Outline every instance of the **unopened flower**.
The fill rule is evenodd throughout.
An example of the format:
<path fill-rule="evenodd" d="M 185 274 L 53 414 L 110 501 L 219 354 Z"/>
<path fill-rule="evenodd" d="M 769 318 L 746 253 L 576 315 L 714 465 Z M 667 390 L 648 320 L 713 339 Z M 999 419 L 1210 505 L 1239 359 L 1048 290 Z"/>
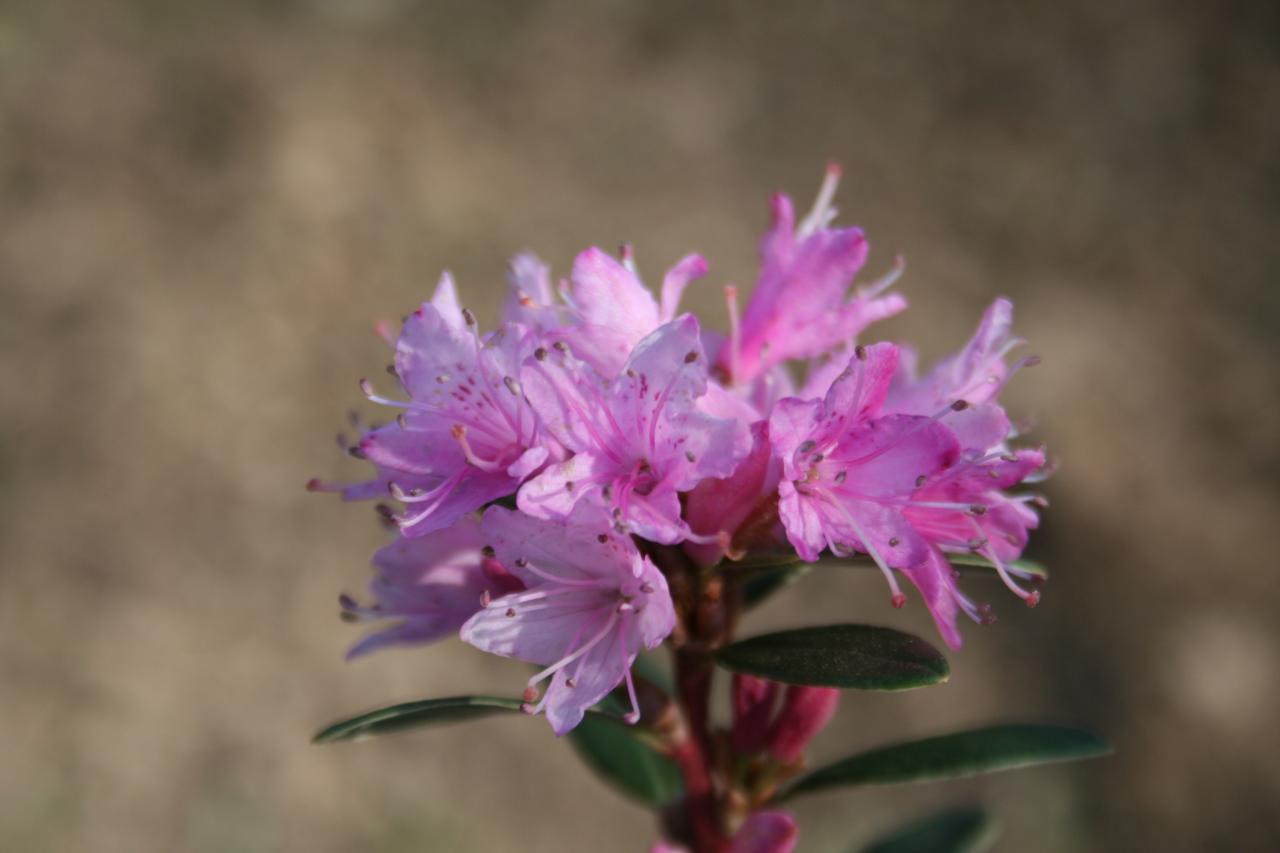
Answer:
<path fill-rule="evenodd" d="M 727 853 L 793 853 L 797 843 L 798 830 L 794 818 L 790 813 L 779 810 L 766 810 L 751 813 L 730 841 L 726 849 Z M 666 841 L 653 844 L 648 853 L 687 853 L 687 848 Z"/>
<path fill-rule="evenodd" d="M 814 737 L 826 727 L 834 715 L 839 703 L 840 691 L 834 688 L 797 685 L 789 685 L 785 694 L 781 708 L 769 733 L 768 750 L 775 760 L 786 763 L 794 763 L 801 759 L 805 750 Z"/>
<path fill-rule="evenodd" d="M 541 518 L 567 518 L 579 502 L 607 510 L 618 531 L 631 532 L 655 542 L 673 544 L 694 536 L 681 516 L 679 495 L 706 479 L 729 476 L 750 450 L 751 440 L 746 423 L 712 417 L 698 410 L 697 402 L 707 388 L 707 368 L 696 319 L 687 314 L 653 332 L 636 346 L 616 379 L 607 380 L 576 358 L 565 344 L 536 350 L 521 376 L 527 396 L 547 429 L 572 455 L 564 461 L 550 466 L 521 489 L 517 502 L 522 511 Z"/>
<path fill-rule="evenodd" d="M 602 516 L 583 510 L 567 521 L 548 521 L 493 506 L 485 514 L 482 525 L 488 553 L 525 584 L 526 590 L 491 599 L 462 626 L 461 638 L 479 649 L 546 667 L 529 679 L 525 697 L 530 713 L 545 712 L 556 734 L 563 734 L 578 725 L 587 710 L 624 682 L 633 708 L 627 717 L 633 723 L 640 717 L 630 669 L 640 648 L 656 648 L 674 629 L 675 614 L 665 578 L 627 536 L 617 534 Z M 545 681 L 547 685 L 539 700 L 538 687 Z"/>
<path fill-rule="evenodd" d="M 341 596 L 344 617 L 355 620 L 396 619 L 396 624 L 365 636 L 348 651 L 347 658 L 351 659 L 388 646 L 426 643 L 456 634 L 464 622 L 479 609 L 483 598 L 502 595 L 523 588 L 523 584 L 493 560 L 482 557 L 480 525 L 476 520 L 467 517 L 451 527 L 414 538 L 400 537 L 377 551 L 372 561 L 376 574 L 369 587 L 374 603 L 364 607 L 348 596 Z"/>

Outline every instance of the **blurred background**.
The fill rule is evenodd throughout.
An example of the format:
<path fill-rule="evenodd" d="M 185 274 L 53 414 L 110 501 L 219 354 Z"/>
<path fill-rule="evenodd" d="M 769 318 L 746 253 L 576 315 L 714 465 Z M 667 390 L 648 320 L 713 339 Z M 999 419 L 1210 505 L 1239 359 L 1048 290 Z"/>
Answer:
<path fill-rule="evenodd" d="M 1086 724 L 1115 741 L 1115 758 L 941 785 L 822 794 L 801 804 L 802 851 L 839 851 L 934 807 L 983 802 L 1004 824 L 1001 851 L 1255 850 L 1280 848 L 1277 608 L 1280 267 L 1280 5 L 1263 2 L 771 4 L 644 2 L 414 3 L 403 0 L 259 2 L 0 1 L 0 593 L 0 849 L 16 851 L 640 851 L 656 833 L 645 813 L 599 785 L 544 725 L 515 717 L 332 748 L 311 747 L 308 736 L 335 717 L 398 700 L 472 692 L 515 693 L 524 669 L 453 643 L 342 663 L 359 630 L 337 621 L 337 592 L 364 592 L 367 556 L 383 537 L 370 508 L 303 492 L 308 477 L 359 478 L 364 469 L 333 448 L 362 376 L 380 374 L 386 356 L 370 325 L 415 307 L 447 266 L 484 320 L 495 316 L 507 257 L 533 247 L 562 274 L 579 248 L 633 241 L 650 282 L 685 251 L 703 251 L 714 272 L 691 290 L 693 305 L 722 326 L 721 283 L 750 284 L 769 192 L 786 189 L 806 208 L 829 158 L 845 165 L 841 221 L 868 229 L 875 275 L 904 252 L 912 311 L 870 334 L 915 339 L 928 359 L 959 346 L 996 293 L 1016 298 L 1019 329 L 1045 361 L 1015 381 L 1008 399 L 1063 463 L 1049 489 L 1054 505 L 1030 552 L 1054 571 L 1042 605 L 1031 613 L 997 587 L 968 589 L 997 606 L 999 625 L 969 628 L 949 685 L 908 694 L 850 695 L 815 749 L 818 761 L 886 741 L 1007 719 Z M 892 624 L 934 636 L 922 606 L 894 612 L 875 573 L 820 573 L 760 612 L 758 628 L 837 618 Z"/>

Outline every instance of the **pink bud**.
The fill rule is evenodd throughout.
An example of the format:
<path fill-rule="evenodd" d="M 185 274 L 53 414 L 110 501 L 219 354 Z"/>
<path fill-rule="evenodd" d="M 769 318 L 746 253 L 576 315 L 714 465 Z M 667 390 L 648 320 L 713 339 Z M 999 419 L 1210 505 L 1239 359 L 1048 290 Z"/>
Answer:
<path fill-rule="evenodd" d="M 795 820 L 789 813 L 781 811 L 759 811 L 749 816 L 732 840 L 730 849 L 731 853 L 792 853 L 796 847 L 797 830 Z"/>
<path fill-rule="evenodd" d="M 733 720 L 732 743 L 735 753 L 748 754 L 760 751 L 766 744 L 779 685 L 775 682 L 748 675 L 734 674 L 732 688 Z"/>
<path fill-rule="evenodd" d="M 835 712 L 839 699 L 839 690 L 832 688 L 792 686 L 787 689 L 781 711 L 769 734 L 768 748 L 772 756 L 779 761 L 790 763 L 799 760 L 809 742 L 829 723 Z"/>

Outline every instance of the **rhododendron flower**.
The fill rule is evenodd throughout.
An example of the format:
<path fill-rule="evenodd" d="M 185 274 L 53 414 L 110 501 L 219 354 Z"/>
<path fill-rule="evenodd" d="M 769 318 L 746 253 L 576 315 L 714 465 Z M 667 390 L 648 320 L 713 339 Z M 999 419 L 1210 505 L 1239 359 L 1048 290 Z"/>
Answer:
<path fill-rule="evenodd" d="M 866 552 L 883 572 L 890 585 L 896 607 L 905 602 L 892 570 L 908 572 L 927 557 L 927 543 L 913 528 L 904 512 L 918 483 L 954 462 L 960 450 L 953 434 L 935 418 L 904 415 L 877 417 L 897 364 L 897 348 L 887 343 L 858 349 L 847 370 L 838 377 L 823 400 L 785 399 L 778 404 L 769 423 L 774 452 L 783 463 L 783 476 L 779 486 L 779 512 L 791 543 L 802 558 L 813 562 L 826 547 L 836 556 Z"/>
<path fill-rule="evenodd" d="M 685 256 L 664 274 L 659 303 L 639 278 L 630 246 L 624 246 L 621 262 L 595 246 L 582 252 L 575 260 L 569 280 L 560 290 L 566 305 L 556 306 L 547 266 L 530 253 L 521 253 L 511 262 L 509 272 L 510 291 L 504 310 L 504 320 L 519 322 L 539 331 L 546 346 L 561 341 L 572 345 L 576 356 L 590 364 L 602 377 L 615 378 L 637 344 L 663 324 L 675 319 L 683 291 L 689 282 L 706 274 L 708 264 L 697 254 Z"/>
<path fill-rule="evenodd" d="M 903 348 L 899 374 L 891 386 L 885 405 L 886 413 L 929 414 L 956 400 L 964 400 L 973 405 L 995 400 L 999 392 L 1017 369 L 1037 363 L 1037 356 L 1025 357 L 1009 369 L 1003 359 L 1013 348 L 1026 342 L 1012 335 L 1012 302 L 1002 298 L 993 302 L 984 313 L 974 337 L 959 352 L 940 361 L 922 378 L 916 378 L 915 354 L 908 348 Z"/>
<path fill-rule="evenodd" d="M 828 228 L 837 213 L 831 205 L 841 172 L 837 167 L 830 167 L 811 213 L 796 227 L 791 199 L 780 193 L 772 199 L 772 225 L 760 244 L 761 270 L 753 293 L 741 320 L 741 325 L 718 355 L 717 366 L 737 384 L 749 383 L 783 360 L 818 356 L 854 338 L 871 323 L 905 310 L 906 300 L 898 295 L 880 296 L 898 277 L 894 273 L 849 297 L 850 284 L 866 260 L 868 245 L 861 228 Z"/>
<path fill-rule="evenodd" d="M 678 307 L 685 287 L 709 270 L 701 255 L 689 254 L 667 270 L 656 296 L 641 280 L 629 245 L 615 257 L 593 246 L 578 254 L 564 280 L 529 251 L 512 258 L 496 329 L 483 334 L 446 273 L 431 300 L 406 318 L 398 337 L 386 332 L 403 395 L 380 396 L 362 379 L 367 398 L 399 410 L 394 422 L 366 430 L 349 453 L 373 464 L 373 477 L 351 486 L 311 484 L 349 499 L 391 497 L 403 507 L 378 506 L 398 537 L 375 554 L 371 604 L 340 598 L 348 620 L 390 620 L 352 646 L 349 658 L 391 645 L 429 642 L 454 633 L 474 648 L 534 665 L 521 696 L 449 696 L 377 709 L 326 728 L 316 739 L 329 740 L 514 709 L 544 716 L 558 736 L 623 701 L 631 733 L 586 726 L 573 741 L 594 768 L 659 808 L 666 837 L 654 853 L 793 853 L 796 821 L 772 805 L 846 782 L 892 781 L 893 772 L 871 769 L 865 779 L 839 764 L 809 772 L 805 752 L 837 711 L 839 684 L 903 690 L 946 678 L 945 659 L 926 642 L 898 631 L 844 624 L 736 638 L 747 609 L 807 573 L 798 563 L 865 556 L 884 574 L 895 608 L 906 604 L 901 577 L 915 586 L 948 646 L 960 647 L 959 617 L 992 622 L 991 610 L 962 593 L 953 563 L 990 567 L 1030 606 L 1040 598 L 1021 556 L 1043 500 L 1018 489 L 1045 476 L 1045 451 L 1013 446 L 1017 435 L 998 397 L 1011 376 L 1036 358 L 1007 361 L 1016 345 L 1009 300 L 994 300 L 967 344 L 920 375 L 909 347 L 860 341 L 870 324 L 904 310 L 905 298 L 886 292 L 905 267 L 899 259 L 881 280 L 857 287 L 869 246 L 860 228 L 833 226 L 839 169 L 831 167 L 810 213 L 798 222 L 788 196 L 774 196 L 755 289 L 740 316 L 736 286 L 725 284 L 728 334 L 711 331 Z M 1021 725 L 1013 736 L 981 730 L 918 743 L 941 774 L 972 770 L 968 756 L 1013 751 L 1020 762 L 1042 736 L 1046 757 L 1090 748 L 1088 739 Z M 672 678 L 634 679 L 631 670 L 642 650 L 671 645 Z M 713 688 L 730 682 L 730 725 L 718 724 Z"/>
<path fill-rule="evenodd" d="M 482 558 L 480 524 L 474 519 L 466 518 L 449 528 L 414 538 L 399 537 L 376 552 L 372 561 L 376 574 L 369 587 L 374 603 L 364 607 L 348 596 L 341 597 L 344 616 L 352 620 L 399 619 L 397 624 L 366 636 L 349 650 L 347 657 L 351 659 L 388 646 L 425 643 L 456 634 L 466 620 L 481 608 L 482 595 L 500 596 L 523 588 L 523 584 L 494 560 Z"/>
<path fill-rule="evenodd" d="M 656 542 L 671 544 L 695 537 L 682 517 L 679 495 L 705 479 L 729 476 L 750 450 L 751 438 L 746 424 L 702 414 L 695 405 L 707 388 L 707 366 L 700 341 L 698 322 L 687 314 L 652 333 L 637 345 L 616 380 L 606 380 L 574 357 L 566 344 L 536 350 L 522 374 L 525 392 L 549 432 L 574 455 L 551 466 L 522 488 L 517 499 L 521 511 L 543 518 L 567 518 L 579 502 L 607 509 L 618 531 L 628 531 Z"/>
<path fill-rule="evenodd" d="M 665 577 L 635 546 L 629 537 L 615 533 L 604 517 L 588 511 L 577 513 L 567 522 L 546 521 L 494 506 L 485 513 L 482 525 L 488 553 L 527 586 L 526 590 L 491 599 L 463 625 L 461 638 L 479 649 L 546 667 L 529 679 L 525 695 L 530 713 L 545 711 L 555 733 L 563 734 L 579 724 L 586 710 L 624 682 L 633 708 L 627 718 L 633 723 L 640 717 L 630 670 L 640 648 L 656 648 L 674 629 L 675 616 Z M 548 685 L 536 704 L 538 686 L 545 681 Z"/>
<path fill-rule="evenodd" d="M 705 275 L 708 266 L 701 256 L 691 254 L 675 264 L 664 277 L 659 304 L 641 281 L 634 268 L 629 247 L 624 248 L 624 261 L 620 262 L 594 246 L 581 253 L 574 262 L 569 288 L 564 294 L 574 321 L 572 340 L 575 353 L 608 379 L 618 375 L 635 347 L 660 326 L 674 320 L 683 290 L 690 281 Z"/>
<path fill-rule="evenodd" d="M 394 521 L 406 535 L 415 536 L 448 526 L 491 501 L 515 493 L 521 482 L 559 452 L 524 399 L 518 380 L 521 364 L 534 345 L 530 333 L 519 325 L 507 324 L 483 340 L 479 337 L 474 316 L 459 307 L 452 280 L 444 276 L 432 301 L 408 316 L 395 346 L 394 371 L 410 399 L 401 402 L 376 395 L 367 381 L 361 384 L 370 400 L 404 410 L 395 422 L 364 434 L 357 451 L 375 465 L 379 475 L 372 481 L 343 491 L 347 498 L 364 498 L 389 492 L 407 507 Z"/>

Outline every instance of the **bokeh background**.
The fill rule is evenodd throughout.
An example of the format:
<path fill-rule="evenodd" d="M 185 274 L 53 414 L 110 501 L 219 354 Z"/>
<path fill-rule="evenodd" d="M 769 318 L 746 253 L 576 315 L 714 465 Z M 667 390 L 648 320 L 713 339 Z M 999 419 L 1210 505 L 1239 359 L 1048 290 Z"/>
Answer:
<path fill-rule="evenodd" d="M 336 593 L 363 591 L 367 556 L 383 537 L 370 509 L 303 492 L 307 478 L 361 475 L 332 445 L 363 375 L 378 375 L 386 359 L 370 325 L 417 305 L 447 266 L 483 318 L 494 317 L 507 256 L 533 247 L 563 273 L 580 247 L 633 240 L 650 281 L 684 251 L 702 250 L 714 267 L 692 301 L 720 324 L 719 284 L 751 282 L 769 192 L 785 188 L 806 206 L 830 157 L 845 164 L 841 219 L 869 229 L 873 273 L 904 252 L 912 311 L 872 333 L 914 338 L 928 358 L 959 345 L 995 293 L 1016 298 L 1019 328 L 1045 362 L 1016 380 L 1009 398 L 1062 461 L 1046 526 L 1031 550 L 1055 571 L 1041 607 L 1030 612 L 992 586 L 1001 623 L 969 634 L 949 685 L 907 695 L 850 695 L 814 752 L 820 760 L 884 741 L 1006 719 L 1088 724 L 1116 742 L 1114 759 L 949 784 L 820 795 L 801 805 L 802 851 L 841 851 L 932 807 L 982 802 L 1001 819 L 1004 851 L 1278 849 L 1278 542 L 1280 258 L 1280 5 L 1264 2 L 773 4 L 642 2 L 415 3 L 398 0 L 260 2 L 3 0 L 0 28 L 0 848 L 15 851 L 583 851 L 643 849 L 654 832 L 646 814 L 599 786 L 542 724 L 512 718 L 333 748 L 308 745 L 320 723 L 393 700 L 516 688 L 524 670 L 455 644 L 341 663 L 358 630 L 337 621 Z M 878 576 L 826 572 L 761 611 L 760 628 L 842 617 L 931 632 L 921 606 L 893 612 Z"/>

